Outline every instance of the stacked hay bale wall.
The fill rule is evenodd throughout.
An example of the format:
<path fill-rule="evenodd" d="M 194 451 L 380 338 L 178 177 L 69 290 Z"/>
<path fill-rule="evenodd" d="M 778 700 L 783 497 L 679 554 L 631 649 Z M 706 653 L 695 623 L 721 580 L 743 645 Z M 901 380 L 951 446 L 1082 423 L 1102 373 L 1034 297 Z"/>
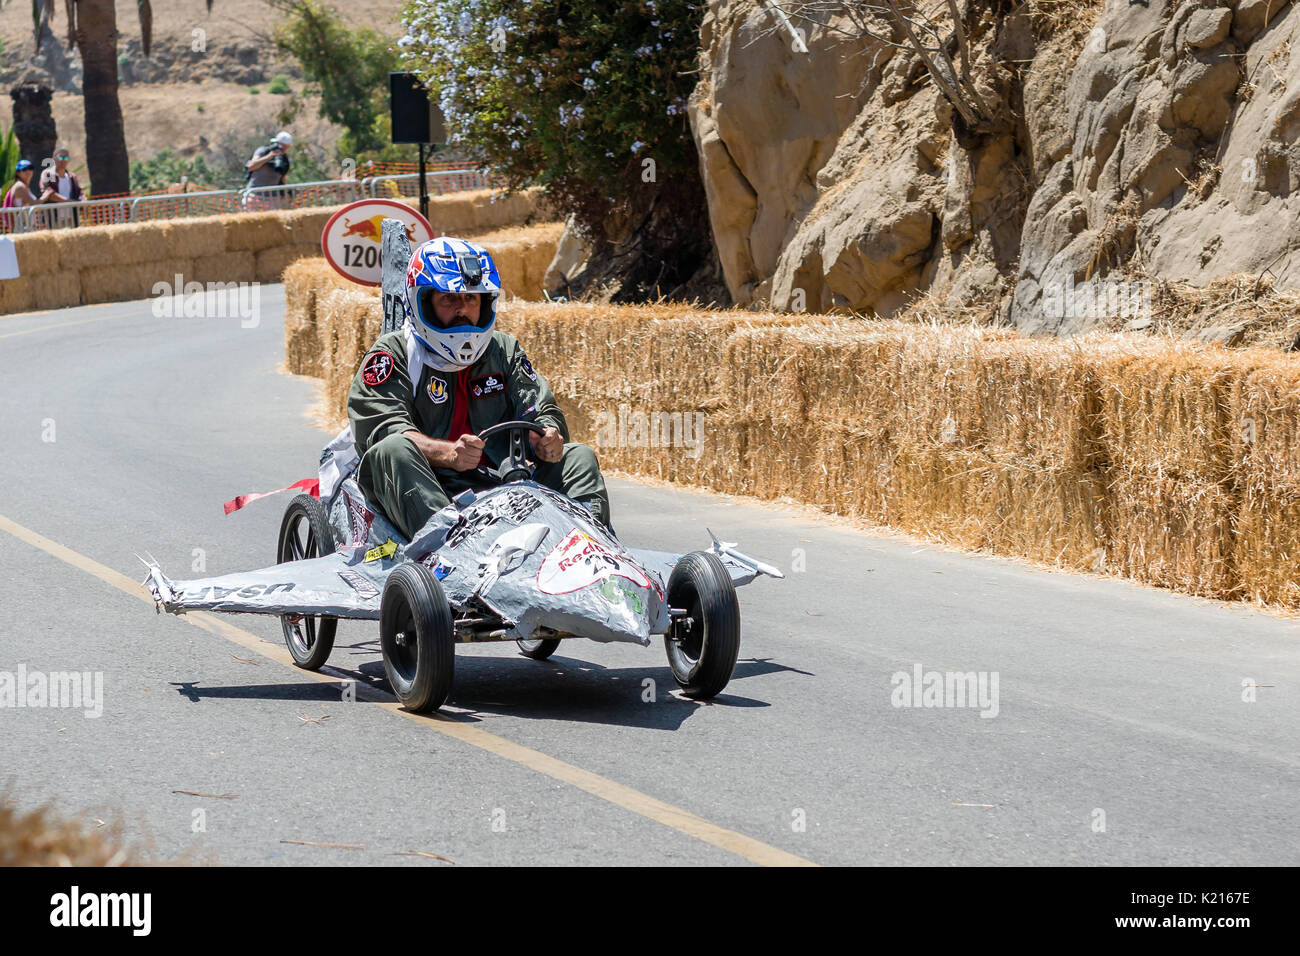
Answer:
<path fill-rule="evenodd" d="M 1009 330 L 939 327 L 814 316 L 794 325 L 788 315 L 700 311 L 688 307 L 531 303 L 515 300 L 503 307 L 502 328 L 518 336 L 559 397 L 576 439 L 596 446 L 604 467 L 768 498 L 793 498 L 837 513 L 970 547 L 1074 569 L 1106 571 L 1199 595 L 1300 607 L 1300 581 L 1293 558 L 1300 554 L 1300 363 L 1278 352 L 1103 333 L 1067 340 L 1025 338 Z M 289 334 L 291 361 L 310 330 L 318 356 L 296 360 L 295 370 L 324 376 L 335 416 L 344 419 L 346 394 L 357 365 L 380 327 L 379 301 L 373 293 L 333 288 L 313 263 L 298 263 L 286 275 L 286 288 L 303 313 L 302 326 Z"/>
<path fill-rule="evenodd" d="M 19 264 L 19 278 L 0 281 L 0 314 L 151 297 L 160 282 L 174 287 L 180 275 L 182 283 L 279 282 L 286 266 L 302 258 L 320 256 L 321 232 L 336 208 L 311 208 L 296 210 L 239 214 L 35 232 L 13 236 Z M 548 260 L 539 267 L 512 244 L 510 229 L 541 214 L 536 191 L 498 198 L 488 189 L 430 198 L 430 220 L 436 231 L 453 234 L 476 235 L 503 229 L 503 243 L 519 286 L 539 289 Z M 557 240 L 563 225 L 552 225 Z"/>

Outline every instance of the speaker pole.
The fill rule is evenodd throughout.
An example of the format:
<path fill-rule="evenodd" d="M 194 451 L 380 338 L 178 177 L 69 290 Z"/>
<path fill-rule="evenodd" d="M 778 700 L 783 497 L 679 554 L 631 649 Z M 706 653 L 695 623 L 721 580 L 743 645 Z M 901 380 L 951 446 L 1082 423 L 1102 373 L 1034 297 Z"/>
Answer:
<path fill-rule="evenodd" d="M 427 219 L 429 212 L 429 198 L 427 190 L 426 174 L 425 145 L 422 143 L 418 144 L 419 168 L 419 181 L 420 209 L 421 215 Z"/>

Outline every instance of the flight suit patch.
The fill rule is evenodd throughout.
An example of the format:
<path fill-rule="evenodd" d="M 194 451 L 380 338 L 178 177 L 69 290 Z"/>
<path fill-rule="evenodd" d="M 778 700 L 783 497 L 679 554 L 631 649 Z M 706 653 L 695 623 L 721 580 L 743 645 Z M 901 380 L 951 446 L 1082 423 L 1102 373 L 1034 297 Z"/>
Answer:
<path fill-rule="evenodd" d="M 428 383 L 426 391 L 429 398 L 435 404 L 442 404 L 447 400 L 448 394 L 447 385 L 445 381 L 432 375 Z"/>
<path fill-rule="evenodd" d="M 381 350 L 373 353 L 367 358 L 362 373 L 362 379 L 365 385 L 373 387 L 384 383 L 391 375 L 396 365 L 393 356 L 385 351 Z"/>
<path fill-rule="evenodd" d="M 503 393 L 506 387 L 504 375 L 493 373 L 473 379 L 469 383 L 469 393 L 475 399 L 481 399 L 496 393 Z"/>

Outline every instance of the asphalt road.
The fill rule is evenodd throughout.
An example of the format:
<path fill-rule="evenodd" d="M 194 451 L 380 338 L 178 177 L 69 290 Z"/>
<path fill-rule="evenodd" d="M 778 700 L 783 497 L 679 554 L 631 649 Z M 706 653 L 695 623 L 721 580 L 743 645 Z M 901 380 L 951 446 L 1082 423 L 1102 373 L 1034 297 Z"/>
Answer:
<path fill-rule="evenodd" d="M 174 578 L 268 565 L 286 496 L 260 500 L 227 518 L 222 501 L 311 476 L 326 436 L 306 415 L 317 386 L 281 373 L 283 295 L 278 285 L 261 289 L 260 320 L 155 318 L 148 303 L 123 303 L 1 318 L 0 673 L 102 672 L 102 717 L 49 707 L 0 707 L 0 782 L 23 809 L 48 802 L 77 819 L 116 821 L 155 857 L 240 864 L 422 864 L 511 864 L 1298 864 L 1300 634 L 1297 621 L 1108 580 L 1053 573 L 856 531 L 721 497 L 612 481 L 616 522 L 626 543 L 681 551 L 707 544 L 704 524 L 790 572 L 784 581 L 762 580 L 740 591 L 745 630 L 737 673 L 724 695 L 706 706 L 677 697 L 662 649 L 568 641 L 547 664 L 524 659 L 511 644 L 461 648 L 447 721 L 403 715 L 386 694 L 373 623 L 341 623 L 331 675 L 318 678 L 288 666 L 277 621 L 256 617 L 196 618 L 159 615 L 142 599 L 140 553 L 151 552 Z M 998 690 L 979 707 L 902 706 L 893 676 L 921 671 L 981 672 Z M 358 680 L 359 700 L 342 701 L 338 675 Z"/>

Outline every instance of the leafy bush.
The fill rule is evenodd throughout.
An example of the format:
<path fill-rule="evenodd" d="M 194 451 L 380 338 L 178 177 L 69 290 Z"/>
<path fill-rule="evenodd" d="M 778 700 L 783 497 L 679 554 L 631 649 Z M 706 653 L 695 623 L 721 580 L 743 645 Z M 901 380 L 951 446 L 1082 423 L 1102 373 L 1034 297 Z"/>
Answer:
<path fill-rule="evenodd" d="M 419 73 L 435 94 L 447 119 L 450 141 L 505 178 L 512 189 L 540 183 L 563 210 L 577 212 L 579 221 L 592 231 L 616 209 L 643 207 L 659 190 L 653 183 L 698 181 L 697 160 L 686 117 L 685 104 L 691 90 L 702 4 L 681 0 L 547 0 L 411 0 L 403 13 L 407 33 L 398 43 L 407 67 Z"/>
<path fill-rule="evenodd" d="M 135 160 L 130 163 L 130 187 L 132 191 L 140 190 L 163 191 L 169 186 L 179 183 L 183 175 L 187 181 L 202 186 L 214 186 L 219 184 L 220 174 L 210 167 L 202 155 L 188 160 L 169 149 L 164 149 L 147 160 Z"/>
<path fill-rule="evenodd" d="M 257 87 L 250 87 L 249 90 L 250 94 L 255 95 L 260 94 L 260 89 Z"/>
<path fill-rule="evenodd" d="M 272 80 L 268 88 L 268 93 L 280 95 L 292 93 L 288 78 L 283 75 L 277 75 Z"/>

